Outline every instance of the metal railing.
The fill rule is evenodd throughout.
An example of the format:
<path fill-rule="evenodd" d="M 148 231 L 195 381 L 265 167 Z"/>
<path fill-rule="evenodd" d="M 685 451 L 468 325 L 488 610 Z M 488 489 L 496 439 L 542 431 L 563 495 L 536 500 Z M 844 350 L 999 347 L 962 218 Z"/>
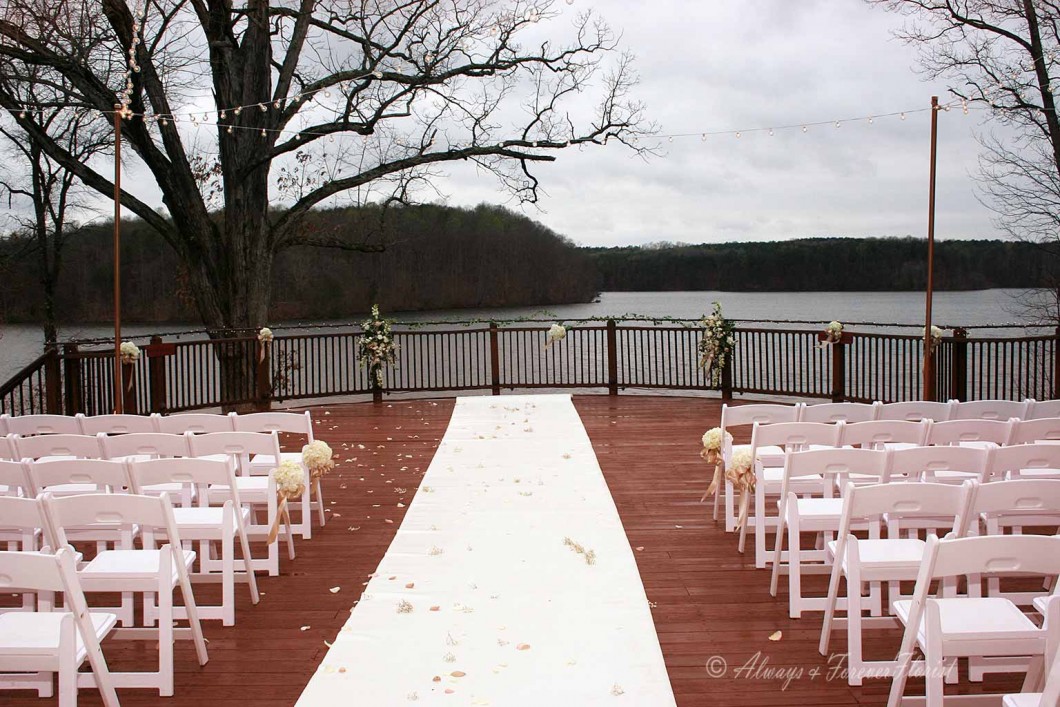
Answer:
<path fill-rule="evenodd" d="M 376 389 L 356 357 L 359 332 L 348 331 L 278 336 L 266 346 L 253 337 L 166 342 L 155 336 L 139 361 L 124 366 L 126 410 L 168 412 L 206 408 L 253 405 L 262 409 L 278 401 L 370 394 L 377 398 L 392 393 L 554 388 L 605 389 L 613 395 L 626 388 L 718 392 L 726 399 L 738 394 L 865 401 L 922 399 L 924 342 L 919 336 L 850 331 L 839 344 L 821 345 L 817 330 L 739 327 L 731 360 L 715 386 L 699 363 L 698 346 L 702 330 L 692 324 L 607 321 L 571 327 L 564 339 L 547 346 L 546 326 L 488 324 L 426 328 L 394 326 L 399 361 L 385 369 L 382 385 Z M 1060 356 L 1057 333 L 1003 338 L 970 338 L 959 329 L 936 348 L 934 385 L 936 399 L 1046 399 L 1056 397 Z M 55 411 L 97 414 L 113 410 L 113 349 L 84 349 L 68 344 L 47 351 L 0 388 L 0 409 L 9 414 Z"/>

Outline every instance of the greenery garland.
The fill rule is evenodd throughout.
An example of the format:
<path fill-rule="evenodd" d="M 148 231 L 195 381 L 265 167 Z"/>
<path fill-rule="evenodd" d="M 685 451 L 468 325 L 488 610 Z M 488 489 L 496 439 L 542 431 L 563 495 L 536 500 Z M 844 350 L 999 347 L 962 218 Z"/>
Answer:
<path fill-rule="evenodd" d="M 370 378 L 377 387 L 383 387 L 383 369 L 386 364 L 396 362 L 397 349 L 392 332 L 392 321 L 381 318 L 378 305 L 373 305 L 370 318 L 361 323 L 363 332 L 358 341 L 358 359 L 361 365 L 368 368 Z"/>

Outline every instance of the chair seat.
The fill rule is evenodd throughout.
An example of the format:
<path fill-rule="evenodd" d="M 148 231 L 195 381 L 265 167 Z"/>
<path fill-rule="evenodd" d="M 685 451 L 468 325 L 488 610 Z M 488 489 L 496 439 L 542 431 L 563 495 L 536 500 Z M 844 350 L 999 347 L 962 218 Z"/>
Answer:
<path fill-rule="evenodd" d="M 1060 469 L 1040 468 L 1033 468 L 1029 469 L 1022 469 L 1012 476 L 1017 478 L 1046 479 L 1060 478 Z"/>
<path fill-rule="evenodd" d="M 241 502 L 248 503 L 266 503 L 268 499 L 269 476 L 237 476 L 235 478 Z M 226 484 L 212 484 L 208 487 L 210 502 L 223 502 L 231 497 L 230 487 Z"/>
<path fill-rule="evenodd" d="M 251 457 L 250 464 L 251 468 L 265 468 L 266 472 L 278 466 L 273 455 L 265 454 L 256 454 Z M 301 452 L 281 452 L 280 457 L 280 462 L 289 461 L 293 461 L 304 466 Z"/>
<path fill-rule="evenodd" d="M 944 641 L 973 640 L 977 641 L 1034 638 L 1041 636 L 1041 630 L 1010 600 L 998 597 L 974 598 L 960 597 L 938 599 L 941 628 Z M 901 600 L 894 603 L 895 613 L 903 625 L 908 622 L 911 600 Z M 924 624 L 922 619 L 918 632 L 918 641 L 924 645 Z"/>
<path fill-rule="evenodd" d="M 792 491 L 798 492 L 798 488 L 809 487 L 815 490 L 820 490 L 823 477 L 820 475 L 810 475 L 791 479 L 789 487 Z M 784 473 L 783 467 L 765 467 L 763 470 L 763 479 L 767 485 L 775 485 L 779 492 L 783 479 Z"/>
<path fill-rule="evenodd" d="M 223 521 L 224 508 L 216 507 L 209 507 L 173 508 L 174 518 L 180 530 L 219 530 Z M 242 512 L 245 520 L 249 520 L 250 510 L 243 507 Z M 232 529 L 236 528 L 234 515 L 231 523 Z"/>
<path fill-rule="evenodd" d="M 843 498 L 811 498 L 809 499 L 797 499 L 798 512 L 801 519 L 815 521 L 833 519 L 838 520 L 842 517 Z"/>
<path fill-rule="evenodd" d="M 1042 697 L 1042 693 L 1020 693 L 1018 694 L 1008 694 L 1003 697 L 1002 707 L 1040 707 Z"/>
<path fill-rule="evenodd" d="M 119 577 L 140 578 L 158 576 L 160 557 L 160 550 L 106 550 L 97 554 L 79 573 L 86 590 L 91 590 L 91 581 L 97 579 L 110 579 Z M 196 555 L 194 551 L 184 550 L 183 555 L 186 567 L 192 567 Z M 175 584 L 178 580 L 178 575 L 174 564 L 172 579 Z"/>
<path fill-rule="evenodd" d="M 0 614 L 0 656 L 13 656 L 50 655 L 55 654 L 60 644 L 60 628 L 63 618 L 69 612 L 9 612 Z M 116 624 L 116 617 L 113 613 L 91 612 L 90 617 L 97 636 L 100 640 L 107 635 Z M 87 655 L 79 632 L 75 630 L 76 642 L 76 659 L 79 665 Z"/>
<path fill-rule="evenodd" d="M 911 570 L 910 578 L 915 579 L 923 558 L 926 543 L 919 539 L 868 539 L 857 541 L 858 554 L 861 566 L 866 570 L 884 570 L 888 571 L 906 569 Z M 828 541 L 827 546 L 834 557 L 837 541 Z M 846 572 L 846 558 L 843 558 L 843 568 Z"/>

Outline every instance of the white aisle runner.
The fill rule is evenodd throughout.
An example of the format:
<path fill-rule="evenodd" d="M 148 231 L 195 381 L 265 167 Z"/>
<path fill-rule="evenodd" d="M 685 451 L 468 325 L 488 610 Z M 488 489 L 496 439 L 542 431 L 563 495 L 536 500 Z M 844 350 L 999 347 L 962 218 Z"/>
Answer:
<path fill-rule="evenodd" d="M 388 707 L 405 704 L 576 707 L 599 705 L 666 707 L 675 704 L 643 586 L 618 514 L 581 421 L 568 395 L 459 398 L 444 438 L 395 537 L 359 602 L 300 698 L 298 705 Z"/>

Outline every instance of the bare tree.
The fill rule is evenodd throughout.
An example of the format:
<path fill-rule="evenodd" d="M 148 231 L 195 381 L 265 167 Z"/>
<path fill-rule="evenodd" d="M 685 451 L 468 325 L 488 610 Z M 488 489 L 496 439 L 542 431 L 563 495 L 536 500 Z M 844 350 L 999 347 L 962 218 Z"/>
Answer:
<path fill-rule="evenodd" d="M 1057 314 L 1060 309 L 1060 123 L 1053 94 L 1060 84 L 1051 74 L 1060 67 L 1060 4 L 1051 0 L 867 0 L 908 16 L 909 21 L 899 37 L 920 48 L 921 63 L 928 77 L 949 79 L 949 90 L 965 104 L 985 105 L 1005 135 L 981 134 L 980 180 L 982 200 L 995 214 L 995 226 L 1012 237 L 1040 245 L 1044 259 L 1055 274 L 1056 286 L 1027 294 L 1016 309 L 1031 322 L 1060 324 Z"/>
<path fill-rule="evenodd" d="M 8 120 L 0 119 L 0 144 L 6 143 L 7 149 L 0 152 L 8 157 L 0 168 L 0 199 L 5 199 L 16 228 L 16 236 L 24 238 L 26 247 L 17 252 L 18 260 L 35 253 L 43 297 L 43 332 L 46 345 L 57 342 L 58 313 L 56 309 L 57 289 L 68 234 L 78 226 L 70 217 L 86 209 L 87 193 L 71 170 L 45 153 L 40 144 Z M 84 163 L 111 149 L 110 129 L 98 113 L 82 108 L 63 107 L 61 95 L 40 70 L 36 72 L 37 81 L 12 86 L 5 84 L 0 68 L 0 88 L 20 97 L 22 104 L 34 106 L 34 119 L 67 154 Z"/>
<path fill-rule="evenodd" d="M 643 153 L 639 138 L 654 131 L 630 91 L 636 80 L 629 55 L 619 52 L 616 34 L 595 15 L 549 0 L 146 0 L 142 21 L 124 0 L 7 0 L 0 12 L 0 56 L 7 60 L 4 86 L 27 80 L 33 68 L 44 68 L 62 78 L 68 104 L 110 114 L 129 89 L 122 136 L 160 189 L 168 218 L 126 190 L 121 204 L 160 232 L 182 259 L 201 319 L 217 335 L 265 325 L 271 292 L 269 275 L 276 252 L 298 244 L 377 251 L 377 240 L 348 241 L 305 231 L 301 220 L 314 207 L 350 197 L 367 201 L 403 201 L 443 163 L 468 161 L 493 174 L 518 200 L 534 202 L 540 186 L 533 167 L 572 146 L 617 141 Z M 46 154 L 101 194 L 112 194 L 112 181 L 63 147 L 52 129 L 21 109 L 20 97 L 0 86 L 0 102 Z M 546 36 L 544 24 L 568 25 L 570 37 L 559 43 Z M 128 83 L 112 77 L 132 57 Z"/>

